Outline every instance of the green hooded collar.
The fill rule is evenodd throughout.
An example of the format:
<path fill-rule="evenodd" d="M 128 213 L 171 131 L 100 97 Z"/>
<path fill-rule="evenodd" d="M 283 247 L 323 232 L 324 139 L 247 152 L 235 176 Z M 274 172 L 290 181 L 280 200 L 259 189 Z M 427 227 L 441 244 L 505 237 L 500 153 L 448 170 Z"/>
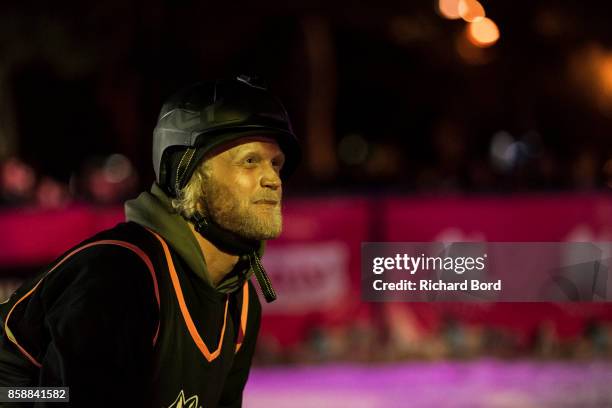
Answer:
<path fill-rule="evenodd" d="M 191 270 L 207 284 L 222 293 L 230 293 L 240 288 L 246 280 L 254 273 L 249 264 L 247 256 L 242 256 L 238 262 L 236 268 L 222 279 L 215 288 L 208 272 L 205 259 L 197 240 L 185 219 L 173 210 L 170 199 L 155 182 L 149 192 L 143 192 L 135 199 L 125 202 L 125 210 L 126 220 L 135 222 L 152 230 L 162 236 L 187 264 Z M 258 251 L 259 256 L 263 255 L 265 244 L 263 240 Z"/>

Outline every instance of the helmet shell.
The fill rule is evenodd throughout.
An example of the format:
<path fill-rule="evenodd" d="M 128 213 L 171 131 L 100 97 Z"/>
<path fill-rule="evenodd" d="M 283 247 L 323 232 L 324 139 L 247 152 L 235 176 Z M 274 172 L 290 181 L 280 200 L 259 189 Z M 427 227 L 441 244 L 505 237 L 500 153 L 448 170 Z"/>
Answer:
<path fill-rule="evenodd" d="M 176 190 L 184 187 L 203 156 L 212 149 L 244 137 L 253 136 L 265 136 L 275 139 L 286 157 L 280 177 L 284 179 L 294 171 L 301 159 L 301 149 L 294 133 L 287 113 L 282 103 L 264 87 L 255 83 L 253 79 L 246 76 L 240 76 L 234 79 L 197 83 L 182 89 L 169 98 L 163 105 L 153 135 L 153 162 L 157 183 L 172 196 L 176 196 Z M 184 160 L 186 150 L 193 149 L 188 161 Z M 186 166 L 179 170 L 180 165 Z"/>

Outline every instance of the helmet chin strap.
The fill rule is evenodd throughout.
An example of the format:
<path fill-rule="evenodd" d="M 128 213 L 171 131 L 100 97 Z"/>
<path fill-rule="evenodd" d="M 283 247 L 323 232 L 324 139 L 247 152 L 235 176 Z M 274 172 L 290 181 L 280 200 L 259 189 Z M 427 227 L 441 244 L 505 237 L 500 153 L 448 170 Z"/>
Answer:
<path fill-rule="evenodd" d="M 192 216 L 191 221 L 194 225 L 195 230 L 220 249 L 233 255 L 242 255 L 250 253 L 257 250 L 259 247 L 259 242 L 254 240 L 247 240 L 221 227 L 217 224 L 203 216 L 198 214 Z"/>
<path fill-rule="evenodd" d="M 272 286 L 269 278 L 262 265 L 257 252 L 259 248 L 259 242 L 255 240 L 250 240 L 240 237 L 233 233 L 223 228 L 200 214 L 195 214 L 190 220 L 194 225 L 194 229 L 201 235 L 220 249 L 228 253 L 239 256 L 244 255 L 248 255 L 249 264 L 255 275 L 259 284 L 262 294 L 268 303 L 276 300 L 277 296 Z"/>

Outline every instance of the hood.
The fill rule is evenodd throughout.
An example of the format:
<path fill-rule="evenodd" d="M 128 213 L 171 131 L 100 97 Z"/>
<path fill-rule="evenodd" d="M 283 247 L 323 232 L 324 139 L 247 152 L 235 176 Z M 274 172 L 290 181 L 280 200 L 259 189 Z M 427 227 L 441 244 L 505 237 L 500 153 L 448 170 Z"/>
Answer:
<path fill-rule="evenodd" d="M 186 263 L 192 271 L 208 285 L 223 293 L 230 293 L 242 287 L 245 280 L 249 279 L 253 272 L 248 255 L 241 256 L 235 268 L 220 281 L 216 287 L 212 284 L 212 280 L 208 272 L 205 259 L 197 240 L 185 219 L 173 210 L 170 199 L 155 182 L 149 192 L 143 192 L 135 199 L 125 202 L 125 213 L 127 221 L 133 221 L 154 231 L 164 238 L 169 245 L 173 248 Z M 265 244 L 262 240 L 257 252 L 260 258 L 263 254 Z"/>

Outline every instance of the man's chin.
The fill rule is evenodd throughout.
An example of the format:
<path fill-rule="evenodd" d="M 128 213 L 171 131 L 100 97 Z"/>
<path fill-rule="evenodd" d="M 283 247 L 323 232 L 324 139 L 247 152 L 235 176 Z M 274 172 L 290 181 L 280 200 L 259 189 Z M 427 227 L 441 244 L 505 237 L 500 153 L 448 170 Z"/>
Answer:
<path fill-rule="evenodd" d="M 278 225 L 275 223 L 272 225 L 259 223 L 249 224 L 245 224 L 233 226 L 233 228 L 226 224 L 225 225 L 221 224 L 222 227 L 235 234 L 241 238 L 254 241 L 258 241 L 274 239 L 278 238 L 281 234 L 282 230 L 282 225 Z"/>
<path fill-rule="evenodd" d="M 259 241 L 275 239 L 281 235 L 281 229 L 268 230 L 250 231 L 246 233 L 244 237 L 251 240 L 255 240 Z"/>
<path fill-rule="evenodd" d="M 276 239 L 281 235 L 282 229 L 282 218 L 278 213 L 273 216 L 262 217 L 260 214 L 254 214 L 249 220 L 250 222 L 244 225 L 244 229 L 243 231 L 244 235 L 248 236 L 248 239 L 261 241 L 264 240 Z"/>

